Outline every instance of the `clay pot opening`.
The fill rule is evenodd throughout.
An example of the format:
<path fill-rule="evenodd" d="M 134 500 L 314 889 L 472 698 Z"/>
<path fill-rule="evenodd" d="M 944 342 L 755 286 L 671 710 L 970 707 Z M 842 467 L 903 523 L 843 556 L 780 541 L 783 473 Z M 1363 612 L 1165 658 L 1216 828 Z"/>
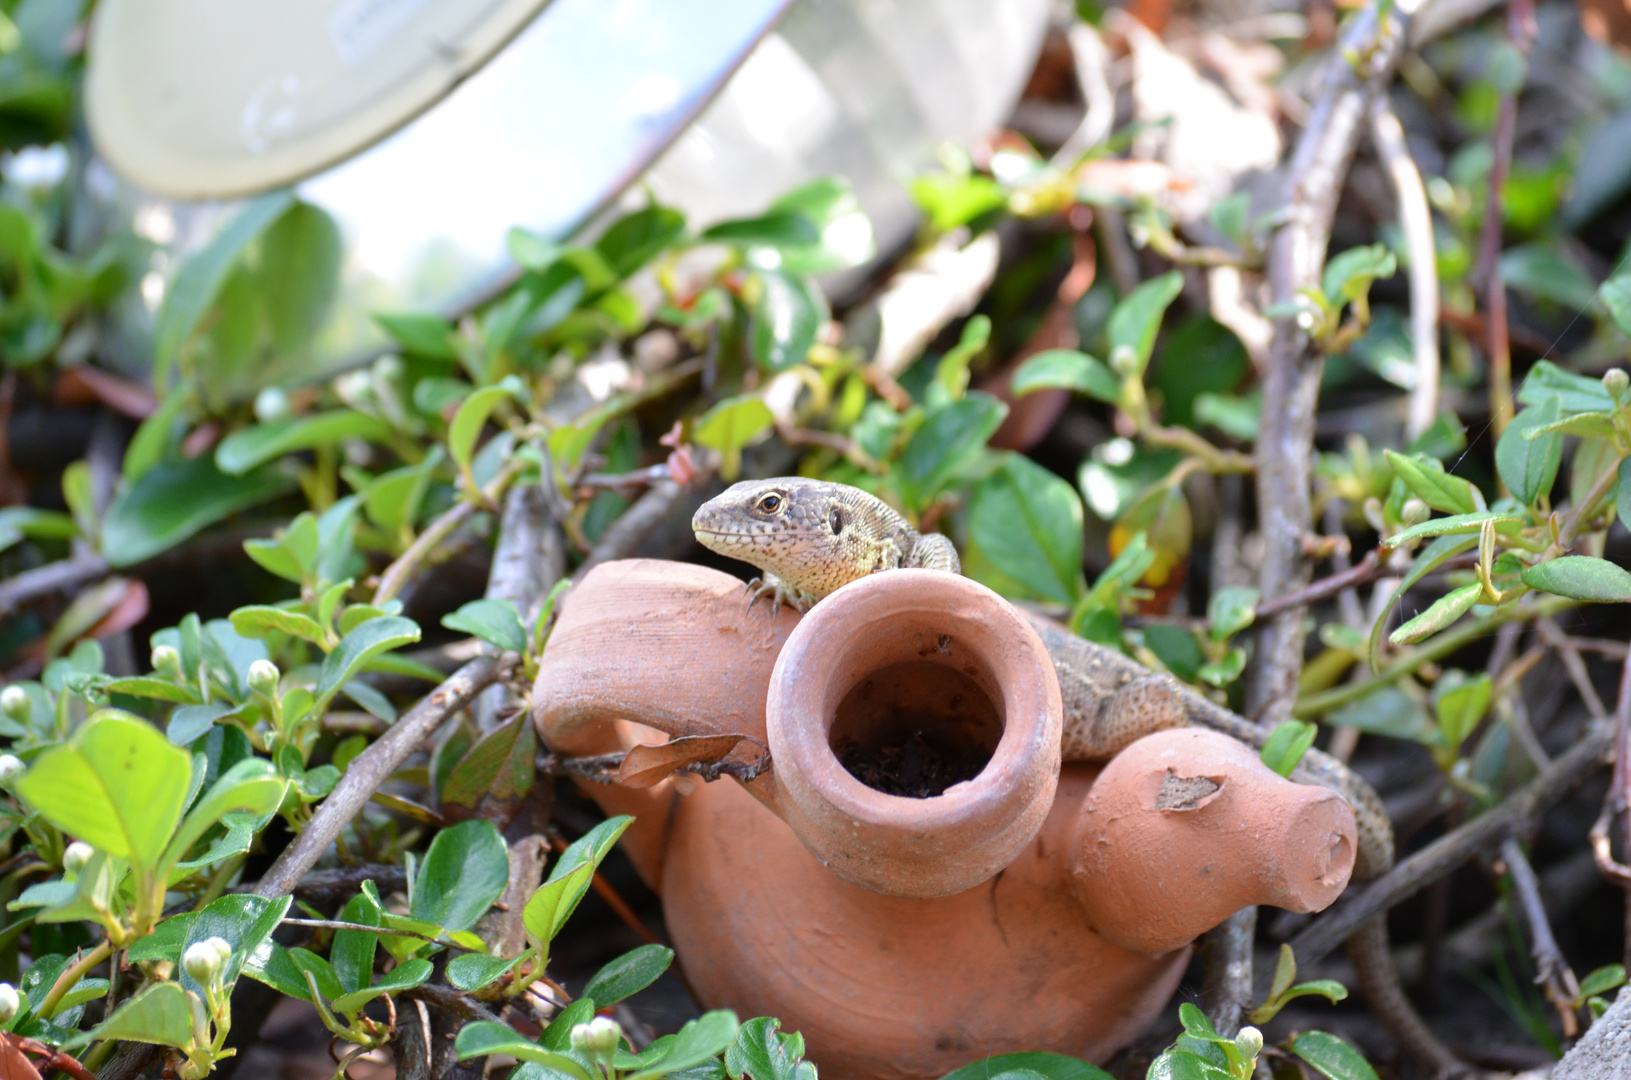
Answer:
<path fill-rule="evenodd" d="M 861 678 L 839 702 L 829 732 L 829 745 L 847 772 L 868 787 L 887 795 L 922 798 L 938 796 L 957 783 L 974 780 L 990 762 L 1003 735 L 1002 698 L 987 691 L 994 680 L 973 658 L 963 662 L 980 677 L 950 664 L 915 658 L 884 665 Z M 941 635 L 941 640 L 950 648 L 950 635 Z"/>

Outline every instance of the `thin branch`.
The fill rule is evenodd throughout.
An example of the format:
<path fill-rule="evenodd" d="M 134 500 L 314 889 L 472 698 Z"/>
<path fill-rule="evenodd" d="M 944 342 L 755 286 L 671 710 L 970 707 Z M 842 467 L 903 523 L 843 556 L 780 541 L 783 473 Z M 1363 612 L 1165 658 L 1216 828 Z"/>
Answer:
<path fill-rule="evenodd" d="M 410 1000 L 421 1000 L 429 1005 L 443 1010 L 469 1022 L 501 1022 L 500 1017 L 486 1008 L 484 1004 L 465 994 L 437 984 L 428 982 L 402 992 L 400 996 Z"/>
<path fill-rule="evenodd" d="M 1541 898 L 1539 882 L 1518 840 L 1514 837 L 1503 842 L 1500 849 L 1531 936 L 1531 950 L 1537 972 L 1535 982 L 1543 987 L 1547 998 L 1559 1014 L 1565 1038 L 1573 1038 L 1579 1033 L 1574 1004 L 1580 993 L 1578 981 L 1556 942 Z"/>
<path fill-rule="evenodd" d="M 1412 440 L 1420 436 L 1437 418 L 1440 363 L 1438 335 L 1439 289 L 1432 219 L 1423 181 L 1406 143 L 1403 128 L 1385 92 L 1377 94 L 1371 106 L 1371 134 L 1374 147 L 1393 184 L 1400 225 L 1408 255 L 1411 310 L 1411 332 L 1416 379 L 1411 391 L 1406 435 Z"/>
<path fill-rule="evenodd" d="M 1615 738 L 1612 725 L 1597 724 L 1574 746 L 1523 787 L 1495 807 L 1405 859 L 1388 872 L 1319 917 L 1291 942 L 1300 963 L 1311 964 L 1321 959 L 1368 920 L 1392 908 L 1427 885 L 1453 871 L 1467 859 L 1529 829 L 1541 815 L 1564 796 L 1570 788 L 1606 760 Z"/>
<path fill-rule="evenodd" d="M 528 463 L 523 458 L 511 457 L 479 494 L 479 499 L 465 498 L 445 512 L 422 531 L 405 552 L 388 566 L 380 575 L 373 602 L 377 606 L 394 597 L 436 548 L 479 511 L 490 507 Z"/>
<path fill-rule="evenodd" d="M 414 931 L 400 928 L 390 928 L 338 920 L 291 918 L 287 917 L 281 920 L 281 924 L 321 929 L 357 931 L 380 935 L 410 937 L 429 942 L 462 949 L 467 947 Z"/>
<path fill-rule="evenodd" d="M 1542 619 L 1537 622 L 1536 629 L 1543 642 L 1559 653 L 1576 690 L 1593 718 L 1608 716 L 1608 711 L 1592 683 L 1578 650 L 1552 619 Z"/>
<path fill-rule="evenodd" d="M 292 891 L 374 793 L 447 718 L 471 701 L 486 686 L 506 675 L 513 661 L 483 656 L 465 665 L 406 713 L 389 730 L 352 761 L 344 775 L 296 839 L 280 855 L 255 888 L 256 896 L 279 897 Z"/>
<path fill-rule="evenodd" d="M 602 533 L 600 540 L 573 575 L 574 582 L 580 580 L 589 570 L 603 562 L 632 556 L 649 534 L 655 530 L 669 514 L 686 489 L 670 478 L 655 484 Z"/>

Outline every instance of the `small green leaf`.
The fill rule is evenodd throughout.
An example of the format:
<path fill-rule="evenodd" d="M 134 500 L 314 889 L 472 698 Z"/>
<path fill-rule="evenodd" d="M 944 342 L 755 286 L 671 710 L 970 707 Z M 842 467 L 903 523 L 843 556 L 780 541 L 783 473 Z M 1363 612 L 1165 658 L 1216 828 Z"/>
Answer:
<path fill-rule="evenodd" d="M 627 278 L 680 237 L 685 227 L 685 216 L 674 208 L 652 205 L 632 212 L 615 221 L 597 240 L 594 248 L 619 278 Z"/>
<path fill-rule="evenodd" d="M 1226 688 L 1243 674 L 1247 656 L 1244 649 L 1237 647 L 1229 650 L 1221 660 L 1205 662 L 1196 669 L 1197 677 L 1208 684 L 1220 688 Z"/>
<path fill-rule="evenodd" d="M 1085 353 L 1066 349 L 1055 349 L 1039 353 L 1025 360 L 1013 376 L 1009 389 L 1016 396 L 1022 396 L 1044 388 L 1062 388 L 1081 393 L 1103 402 L 1115 405 L 1120 399 L 1120 382 L 1106 365 Z"/>
<path fill-rule="evenodd" d="M 1190 1002 L 1180 1004 L 1179 1013 L 1180 1022 L 1186 1034 L 1192 1037 L 1209 1041 L 1219 1040 L 1220 1036 L 1211 1022 L 1199 1008 Z"/>
<path fill-rule="evenodd" d="M 1292 1044 L 1292 1051 L 1330 1080 L 1378 1080 L 1376 1072 L 1356 1050 L 1335 1036 L 1322 1031 L 1309 1031 L 1298 1036 Z"/>
<path fill-rule="evenodd" d="M 1141 377 L 1148 364 L 1164 313 L 1182 290 L 1183 278 L 1180 272 L 1172 271 L 1141 284 L 1119 302 L 1111 312 L 1106 328 L 1112 350 L 1111 367 L 1127 377 Z M 1117 357 L 1124 350 L 1131 350 L 1125 371 Z"/>
<path fill-rule="evenodd" d="M 1377 244 L 1348 249 L 1328 260 L 1322 275 L 1322 291 L 1334 302 L 1342 300 L 1358 303 L 1367 293 L 1373 281 L 1390 277 L 1396 272 L 1396 257 L 1383 245 Z"/>
<path fill-rule="evenodd" d="M 506 846 L 495 825 L 483 819 L 472 819 L 442 830 L 432 842 L 420 870 L 410 910 L 412 916 L 451 931 L 461 931 L 473 926 L 500 896 L 508 884 L 509 860 Z"/>
<path fill-rule="evenodd" d="M 1611 964 L 1592 970 L 1580 983 L 1580 994 L 1582 998 L 1606 993 L 1625 984 L 1627 980 L 1627 972 L 1624 966 L 1617 964 Z"/>
<path fill-rule="evenodd" d="M 1631 335 L 1631 274 L 1623 274 L 1604 281 L 1598 291 L 1598 297 L 1623 334 Z"/>
<path fill-rule="evenodd" d="M 154 726 L 136 717 L 107 708 L 93 715 L 68 743 L 45 750 L 17 783 L 17 792 L 54 825 L 110 855 L 148 871 L 155 867 L 176 827 L 191 778 L 191 756 L 172 745 Z"/>
<path fill-rule="evenodd" d="M 1620 461 L 1618 468 L 1616 499 L 1616 511 L 1618 519 L 1624 528 L 1631 529 L 1631 456 Z"/>
<path fill-rule="evenodd" d="M 1425 610 L 1400 626 L 1389 635 L 1389 642 L 1396 646 L 1417 642 L 1453 624 L 1477 603 L 1482 593 L 1482 586 L 1478 581 L 1458 588 L 1441 597 Z"/>
<path fill-rule="evenodd" d="M 166 731 L 167 737 L 172 744 L 181 747 L 187 746 L 208 732 L 218 719 L 234 711 L 230 704 L 216 702 L 206 705 L 183 705 L 172 712 Z"/>
<path fill-rule="evenodd" d="M 1562 556 L 1524 569 L 1520 575 L 1523 583 L 1537 590 L 1581 600 L 1599 602 L 1631 602 L 1631 572 L 1607 560 L 1586 556 Z"/>
<path fill-rule="evenodd" d="M 450 629 L 467 633 L 499 648 L 519 653 L 526 650 L 526 635 L 513 605 L 505 600 L 479 599 L 465 604 L 442 619 L 442 625 Z"/>
<path fill-rule="evenodd" d="M 122 467 L 122 474 L 126 484 L 132 484 L 163 459 L 169 449 L 179 419 L 192 394 L 192 388 L 183 384 L 174 388 L 154 412 L 143 421 L 127 446 Z"/>
<path fill-rule="evenodd" d="M 593 865 L 584 862 L 565 875 L 546 882 L 535 891 L 524 907 L 523 922 L 529 937 L 543 952 L 570 915 L 578 900 L 588 888 L 594 872 Z"/>
<path fill-rule="evenodd" d="M 740 451 L 774 424 L 774 415 L 760 396 L 747 394 L 720 400 L 692 427 L 692 438 L 697 444 L 717 449 L 726 455 L 728 462 L 737 463 L 740 459 Z M 733 479 L 740 465 L 732 464 L 725 471 L 727 479 Z"/>
<path fill-rule="evenodd" d="M 1482 673 L 1470 678 L 1460 671 L 1452 670 L 1440 678 L 1433 691 L 1433 707 L 1446 744 L 1452 750 L 1458 748 L 1472 732 L 1488 710 L 1493 692 L 1492 680 L 1488 674 Z"/>
<path fill-rule="evenodd" d="M 1007 406 L 989 395 L 974 391 L 933 411 L 913 435 L 896 466 L 901 496 L 912 507 L 924 507 L 988 453 L 985 445 L 1008 413 Z"/>
<path fill-rule="evenodd" d="M 1411 740 L 1420 743 L 1431 743 L 1437 738 L 1437 730 L 1429 721 L 1420 704 L 1397 686 L 1386 686 L 1325 718 L 1325 723 L 1339 727 L 1351 727 L 1364 732 Z"/>
<path fill-rule="evenodd" d="M 114 499 L 103 523 L 101 547 L 105 559 L 116 568 L 130 566 L 166 550 L 236 512 L 263 503 L 295 486 L 295 478 L 274 470 L 259 470 L 243 476 L 231 476 L 220 471 L 208 455 L 154 466 Z"/>
<path fill-rule="evenodd" d="M 821 232 L 815 221 L 803 213 L 787 210 L 768 212 L 758 217 L 727 220 L 716 223 L 699 234 L 698 239 L 707 242 L 726 243 L 746 248 L 761 247 L 779 248 L 811 246 L 821 241 Z"/>
<path fill-rule="evenodd" d="M 1612 411 L 1617 405 L 1600 380 L 1568 372 L 1547 360 L 1540 360 L 1531 368 L 1518 393 L 1518 402 L 1530 406 L 1540 406 L 1550 397 L 1557 400 L 1561 415 L 1585 412 L 1597 412 Z"/>
<path fill-rule="evenodd" d="M 457 361 L 459 356 L 452 332 L 445 318 L 425 313 L 377 313 L 373 315 L 375 322 L 409 354 L 437 360 Z"/>
<path fill-rule="evenodd" d="M 530 790 L 536 768 L 536 736 L 529 716 L 523 711 L 507 722 L 486 733 L 449 771 L 439 788 L 439 801 L 444 804 L 474 808 L 489 794 L 498 799 L 520 798 Z"/>
<path fill-rule="evenodd" d="M 804 362 L 822 326 L 831 316 L 826 299 L 814 281 L 805 276 L 772 271 L 762 271 L 758 277 L 760 291 L 752 309 L 751 332 L 752 353 L 759 365 L 773 372 L 779 372 Z"/>
<path fill-rule="evenodd" d="M 452 458 L 462 472 L 468 472 L 477 439 L 492 413 L 504 400 L 516 397 L 519 384 L 512 376 L 497 384 L 480 388 L 471 393 L 459 407 L 449 425 L 447 443 Z"/>
<path fill-rule="evenodd" d="M 1072 485 L 1022 455 L 1008 455 L 1001 468 L 977 485 L 969 507 L 970 539 L 997 570 L 1046 599 L 1068 604 L 1073 602 L 1086 590 L 1082 574 L 1083 511 L 1080 499 Z"/>
<path fill-rule="evenodd" d="M 969 364 L 989 344 L 991 329 L 990 317 L 980 314 L 972 317 L 966 322 L 962 330 L 959 343 L 946 353 L 936 366 L 935 380 L 947 393 L 950 399 L 960 398 L 966 392 L 969 380 Z"/>
<path fill-rule="evenodd" d="M 209 789 L 191 808 L 164 850 L 160 866 L 169 867 L 179 861 L 193 845 L 228 813 L 246 811 L 261 817 L 269 816 L 281 803 L 286 785 L 271 763 L 261 758 L 251 757 L 239 761 L 223 772 Z"/>
<path fill-rule="evenodd" d="M 477 953 L 468 953 L 456 957 L 448 962 L 445 974 L 450 985 L 459 990 L 473 993 L 493 983 L 506 974 L 514 970 L 523 958 L 519 955 L 508 959 Z"/>
<path fill-rule="evenodd" d="M 1040 1052 L 1021 1052 L 987 1057 L 949 1073 L 941 1080 L 993 1080 L 1000 1074 L 1021 1070 L 1038 1074 L 1050 1080 L 1110 1080 L 1110 1074 L 1085 1061 L 1059 1054 Z"/>
<path fill-rule="evenodd" d="M 329 636 L 318 622 L 309 616 L 293 610 L 263 605 L 251 605 L 234 610 L 229 618 L 235 631 L 246 638 L 262 639 L 274 632 L 280 632 L 312 643 L 322 647 L 329 643 Z"/>
<path fill-rule="evenodd" d="M 376 656 L 386 651 L 419 641 L 421 636 L 420 628 L 411 620 L 398 616 L 386 616 L 365 622 L 347 634 L 325 660 L 320 671 L 317 684 L 317 708 L 323 709 L 344 684 L 350 681 Z"/>
<path fill-rule="evenodd" d="M 652 1060 L 646 1060 L 647 1055 L 641 1055 L 641 1067 L 627 1075 L 623 1080 L 652 1080 L 693 1067 L 725 1051 L 737 1037 L 738 1022 L 734 1013 L 728 1010 L 715 1010 L 686 1023 L 667 1045 L 665 1051 Z"/>
<path fill-rule="evenodd" d="M 1297 720 L 1289 720 L 1280 724 L 1269 736 L 1260 753 L 1261 758 L 1268 767 L 1283 777 L 1287 777 L 1294 771 L 1313 742 L 1318 730 L 1317 725 Z"/>
<path fill-rule="evenodd" d="M 1459 536 L 1479 533 L 1485 522 L 1496 522 L 1497 532 L 1507 535 L 1515 534 L 1523 524 L 1522 519 L 1515 516 L 1486 510 L 1430 519 L 1403 530 L 1384 541 L 1382 547 L 1393 548 L 1413 540 L 1431 536 L 1436 537 Z"/>
<path fill-rule="evenodd" d="M 223 472 L 238 476 L 286 454 L 354 439 L 381 441 L 390 438 L 393 432 L 389 424 L 377 417 L 347 409 L 341 409 L 310 416 L 255 425 L 236 432 L 224 439 L 216 449 L 215 463 Z"/>
<path fill-rule="evenodd" d="M 1482 501 L 1473 485 L 1461 478 L 1449 475 L 1438 461 L 1427 457 L 1409 457 L 1386 449 L 1384 454 L 1397 475 L 1410 490 L 1429 506 L 1443 513 L 1455 515 L 1469 515 L 1483 509 Z"/>
<path fill-rule="evenodd" d="M 414 988 L 426 982 L 432 974 L 433 966 L 429 960 L 416 957 L 404 961 L 367 987 L 335 998 L 332 1003 L 334 1011 L 347 1015 L 354 1015 L 370 1002 L 382 996 Z"/>
<path fill-rule="evenodd" d="M 1526 506 L 1535 504 L 1541 497 L 1550 493 L 1561 462 L 1562 436 L 1555 432 L 1536 434 L 1559 419 L 1558 398 L 1552 397 L 1539 405 L 1526 408 L 1516 416 L 1498 441 L 1495 454 L 1497 469 L 1502 480 L 1518 501 Z"/>
<path fill-rule="evenodd" d="M 574 1056 L 547 1049 L 526 1039 L 506 1024 L 487 1021 L 466 1023 L 460 1030 L 455 1041 L 455 1049 L 460 1061 L 503 1053 L 524 1062 L 534 1062 L 578 1080 L 596 1080 L 595 1076 Z"/>
<path fill-rule="evenodd" d="M 1221 642 L 1251 625 L 1255 618 L 1256 607 L 1260 594 L 1257 588 L 1249 586 L 1229 586 L 1218 590 L 1212 597 L 1208 606 L 1208 617 L 1212 638 Z"/>
<path fill-rule="evenodd" d="M 292 904 L 293 896 L 285 896 L 273 899 L 247 894 L 237 894 L 217 898 L 183 924 L 186 934 L 179 944 L 178 956 L 190 945 L 211 938 L 219 938 L 227 942 L 232 951 L 222 971 L 222 985 L 229 989 L 233 986 L 250 957 L 262 950 Z M 177 974 L 184 989 L 203 995 L 203 988 L 183 969 Z"/>
<path fill-rule="evenodd" d="M 79 1034 L 64 1044 L 64 1048 L 72 1048 L 96 1040 L 122 1040 L 186 1048 L 192 1041 L 192 1011 L 186 991 L 176 982 L 159 982 L 136 994 L 115 1011 L 106 1021 L 91 1032 Z"/>
<path fill-rule="evenodd" d="M 674 955 L 673 950 L 662 945 L 646 944 L 626 953 L 602 967 L 589 981 L 580 996 L 592 998 L 600 1007 L 610 1006 L 649 986 L 671 965 Z"/>

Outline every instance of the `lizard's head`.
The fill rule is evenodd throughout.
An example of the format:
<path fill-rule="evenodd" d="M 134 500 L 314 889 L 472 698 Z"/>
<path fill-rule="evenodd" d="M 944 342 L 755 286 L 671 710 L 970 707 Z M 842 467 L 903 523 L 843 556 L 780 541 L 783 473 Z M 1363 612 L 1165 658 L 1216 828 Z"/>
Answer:
<path fill-rule="evenodd" d="M 702 506 L 693 517 L 692 528 L 699 542 L 712 551 L 749 563 L 819 597 L 858 574 L 843 575 L 841 567 L 852 511 L 833 496 L 837 486 L 797 477 L 782 477 L 739 482 Z M 845 580 L 828 582 L 836 570 Z"/>

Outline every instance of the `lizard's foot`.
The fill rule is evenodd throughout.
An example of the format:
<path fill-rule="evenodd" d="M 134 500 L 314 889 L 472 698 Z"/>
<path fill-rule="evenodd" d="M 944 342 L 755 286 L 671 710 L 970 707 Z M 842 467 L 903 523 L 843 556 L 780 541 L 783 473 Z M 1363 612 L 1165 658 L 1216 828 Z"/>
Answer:
<path fill-rule="evenodd" d="M 920 537 L 906 565 L 910 567 L 948 571 L 952 573 L 961 573 L 960 561 L 952 541 L 944 535 L 936 533 L 928 533 Z"/>
<path fill-rule="evenodd" d="M 763 578 L 755 578 L 748 582 L 746 587 L 749 594 L 748 605 L 750 610 L 756 601 L 765 596 L 772 597 L 772 620 L 779 612 L 780 606 L 784 603 L 800 613 L 806 612 L 815 600 L 801 590 L 790 588 L 773 575 L 766 574 Z"/>

